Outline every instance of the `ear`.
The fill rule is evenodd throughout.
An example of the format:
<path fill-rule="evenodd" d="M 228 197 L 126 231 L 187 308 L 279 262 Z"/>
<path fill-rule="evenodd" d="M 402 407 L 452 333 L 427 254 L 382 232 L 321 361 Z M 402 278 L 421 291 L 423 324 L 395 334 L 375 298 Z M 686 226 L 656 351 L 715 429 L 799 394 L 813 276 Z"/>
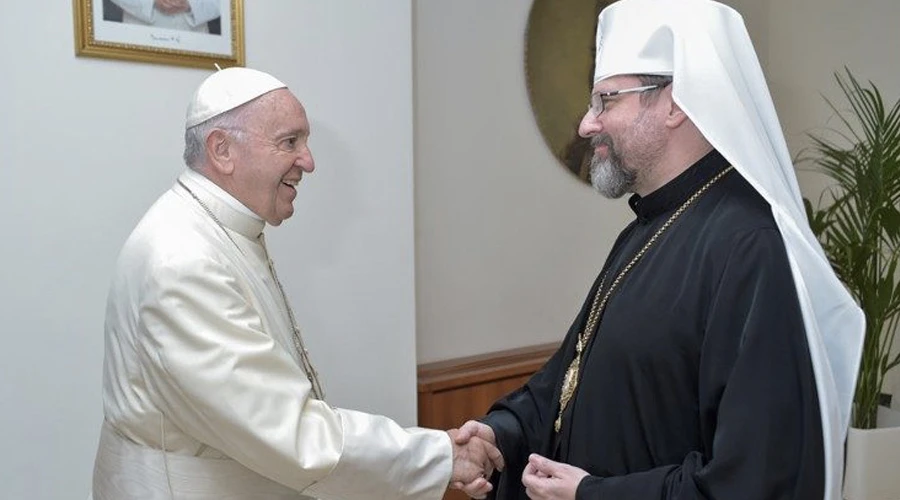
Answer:
<path fill-rule="evenodd" d="M 206 155 L 212 168 L 217 172 L 224 175 L 230 175 L 234 169 L 234 159 L 235 149 L 234 138 L 223 130 L 219 129 L 213 129 L 206 138 Z"/>
<path fill-rule="evenodd" d="M 675 102 L 671 93 L 671 84 L 664 89 L 667 109 L 665 124 L 671 129 L 677 129 L 688 117 L 684 112 Z"/>

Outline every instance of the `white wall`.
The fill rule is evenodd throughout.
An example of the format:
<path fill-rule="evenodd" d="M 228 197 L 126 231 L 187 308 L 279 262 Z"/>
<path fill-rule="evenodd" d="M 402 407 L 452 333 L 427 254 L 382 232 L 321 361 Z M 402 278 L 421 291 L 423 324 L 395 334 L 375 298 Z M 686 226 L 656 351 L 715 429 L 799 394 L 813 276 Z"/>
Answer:
<path fill-rule="evenodd" d="M 900 39 L 896 24 L 900 16 L 900 3 L 890 0 L 793 0 L 789 2 L 768 2 L 768 29 L 767 76 L 789 146 L 794 154 L 809 144 L 807 134 L 825 126 L 838 126 L 832 119 L 833 114 L 823 99 L 823 94 L 839 103 L 844 103 L 833 76 L 836 71 L 843 72 L 846 65 L 863 82 L 871 80 L 879 87 L 888 103 L 894 102 L 900 95 L 900 68 L 896 63 L 896 54 Z M 807 196 L 817 197 L 823 185 L 815 176 L 801 173 L 801 184 Z"/>
<path fill-rule="evenodd" d="M 414 1 L 415 74 L 415 124 L 416 274 L 418 354 L 419 363 L 561 340 L 630 212 L 624 201 L 606 201 L 560 166 L 544 144 L 531 113 L 524 77 L 524 34 L 531 2 L 527 0 L 488 2 L 477 0 L 418 0 Z"/>
<path fill-rule="evenodd" d="M 203 70 L 74 57 L 72 2 L 6 2 L 0 20 L 0 212 L 0 314 L 3 337 L 0 362 L 0 498 L 23 499 L 85 498 L 88 490 L 101 417 L 100 382 L 105 294 L 114 260 L 133 224 L 181 170 L 180 149 L 184 107 L 194 87 L 210 72 Z M 308 108 L 317 172 L 303 179 L 293 219 L 268 233 L 273 254 L 333 404 L 383 412 L 411 425 L 415 417 L 415 368 L 412 165 L 411 2 L 265 0 L 245 3 L 248 65 L 272 72 L 288 83 Z"/>

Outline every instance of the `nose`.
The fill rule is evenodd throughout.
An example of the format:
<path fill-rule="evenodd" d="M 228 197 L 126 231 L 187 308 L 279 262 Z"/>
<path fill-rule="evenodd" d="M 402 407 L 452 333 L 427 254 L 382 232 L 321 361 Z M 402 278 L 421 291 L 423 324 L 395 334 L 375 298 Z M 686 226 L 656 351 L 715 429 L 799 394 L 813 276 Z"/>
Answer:
<path fill-rule="evenodd" d="M 583 138 L 588 138 L 601 132 L 602 126 L 598 115 L 596 118 L 589 110 L 584 113 L 578 128 L 578 134 Z"/>
<path fill-rule="evenodd" d="M 311 152 L 311 150 L 307 145 L 298 157 L 296 163 L 299 167 L 305 173 L 310 173 L 314 171 L 315 167 L 315 161 Z"/>

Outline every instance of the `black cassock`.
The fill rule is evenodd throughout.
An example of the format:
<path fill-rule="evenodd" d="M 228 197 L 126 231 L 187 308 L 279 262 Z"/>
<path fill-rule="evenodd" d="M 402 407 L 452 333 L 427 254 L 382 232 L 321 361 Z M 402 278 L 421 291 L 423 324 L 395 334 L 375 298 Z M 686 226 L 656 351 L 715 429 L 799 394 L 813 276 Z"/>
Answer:
<path fill-rule="evenodd" d="M 696 200 L 649 250 L 614 291 L 583 359 L 577 391 L 567 408 L 559 435 L 554 432 L 561 383 L 600 281 L 599 276 L 559 350 L 525 386 L 497 402 L 483 421 L 493 428 L 508 468 L 495 480 L 496 499 L 526 499 L 520 476 L 532 451 L 590 472 L 578 488 L 577 499 L 627 500 L 631 499 L 818 500 L 824 496 L 824 459 L 822 429 L 815 383 L 802 317 L 784 244 L 766 201 L 733 169 Z M 618 237 L 602 272 L 609 272 L 604 288 L 687 198 L 728 165 L 715 150 L 668 184 L 645 197 L 633 196 L 629 202 L 637 217 Z"/>

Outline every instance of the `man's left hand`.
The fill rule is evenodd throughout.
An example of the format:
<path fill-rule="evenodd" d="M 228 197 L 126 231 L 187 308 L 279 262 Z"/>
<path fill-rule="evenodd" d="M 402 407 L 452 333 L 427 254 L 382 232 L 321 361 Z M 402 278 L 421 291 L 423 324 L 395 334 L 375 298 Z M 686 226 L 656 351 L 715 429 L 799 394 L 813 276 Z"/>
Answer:
<path fill-rule="evenodd" d="M 578 486 L 583 478 L 589 475 L 585 470 L 563 463 L 556 462 L 536 454 L 531 454 L 523 473 L 522 483 L 525 487 L 528 497 L 533 500 L 574 500 Z"/>

